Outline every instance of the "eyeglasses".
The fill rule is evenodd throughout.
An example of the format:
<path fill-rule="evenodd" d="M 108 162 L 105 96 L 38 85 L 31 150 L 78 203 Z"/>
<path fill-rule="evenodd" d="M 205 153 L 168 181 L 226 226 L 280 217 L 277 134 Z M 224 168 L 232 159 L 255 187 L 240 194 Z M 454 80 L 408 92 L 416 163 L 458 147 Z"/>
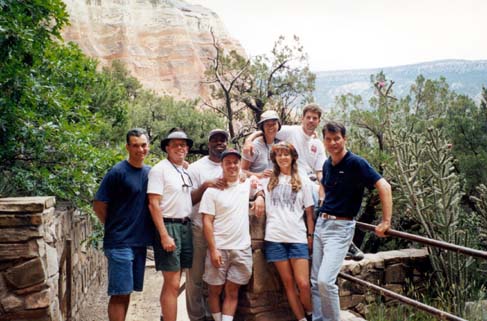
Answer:
<path fill-rule="evenodd" d="M 181 177 L 183 183 L 182 185 L 182 189 L 185 190 L 190 189 L 193 187 L 193 183 L 189 174 L 183 170 L 182 174 L 178 169 L 178 171 Z M 185 180 L 185 176 L 186 176 L 188 181 Z"/>
<path fill-rule="evenodd" d="M 178 173 L 180 174 L 182 182 L 182 187 L 183 191 L 186 191 L 192 188 L 193 187 L 193 183 L 189 174 L 183 169 L 179 170 L 175 165 L 171 163 L 171 164 Z M 185 180 L 185 176 L 187 177 Z"/>

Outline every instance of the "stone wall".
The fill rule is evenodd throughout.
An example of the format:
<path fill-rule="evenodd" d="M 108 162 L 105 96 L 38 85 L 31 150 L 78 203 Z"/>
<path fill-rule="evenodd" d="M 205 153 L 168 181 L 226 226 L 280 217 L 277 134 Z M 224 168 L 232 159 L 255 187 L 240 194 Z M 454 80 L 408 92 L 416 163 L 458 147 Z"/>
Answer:
<path fill-rule="evenodd" d="M 424 292 L 424 286 L 425 282 L 432 270 L 429 259 L 427 249 L 405 249 L 393 251 L 380 252 L 375 254 L 365 254 L 365 258 L 361 261 L 356 262 L 351 260 L 346 260 L 342 266 L 341 271 L 363 280 L 385 288 L 394 292 L 405 295 L 411 290 L 418 292 Z M 388 303 L 392 300 L 382 297 L 375 293 L 361 286 L 355 284 L 350 281 L 339 278 L 338 282 L 340 290 L 340 304 L 342 309 L 357 312 L 363 316 L 368 312 L 368 305 L 382 301 Z"/>
<path fill-rule="evenodd" d="M 24 198 L 8 198 L 0 199 L 0 320 L 36 320 L 57 321 L 66 320 L 68 306 L 63 309 L 60 306 L 58 283 L 62 285 L 62 292 L 66 293 L 66 270 L 70 271 L 72 283 L 71 292 L 71 306 L 72 320 L 78 320 L 77 316 L 79 307 L 83 305 L 88 289 L 93 292 L 98 286 L 103 276 L 101 272 L 105 271 L 105 260 L 101 252 L 88 248 L 80 243 L 91 233 L 91 225 L 88 218 L 62 204 L 55 207 L 55 197 L 26 197 Z M 64 266 L 63 273 L 59 275 L 60 260 L 66 243 L 66 239 L 71 239 L 71 261 Z"/>
<path fill-rule="evenodd" d="M 251 214 L 250 219 L 250 230 L 252 242 L 253 262 L 253 273 L 248 285 L 242 287 L 238 301 L 239 305 L 235 319 L 238 321 L 273 321 L 277 320 L 284 321 L 294 321 L 295 318 L 288 304 L 284 288 L 280 279 L 278 273 L 273 264 L 268 264 L 265 260 L 263 250 L 264 246 L 265 224 L 265 217 L 259 218 Z"/>

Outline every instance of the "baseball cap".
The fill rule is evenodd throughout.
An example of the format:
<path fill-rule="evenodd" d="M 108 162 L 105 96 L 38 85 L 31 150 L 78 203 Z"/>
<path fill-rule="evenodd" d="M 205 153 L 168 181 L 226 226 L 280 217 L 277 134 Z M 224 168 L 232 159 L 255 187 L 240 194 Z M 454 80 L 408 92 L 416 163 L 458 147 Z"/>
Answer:
<path fill-rule="evenodd" d="M 228 149 L 221 153 L 220 160 L 223 160 L 226 156 L 233 155 L 237 156 L 240 160 L 241 159 L 241 155 L 237 150 L 232 148 L 233 149 Z"/>
<path fill-rule="evenodd" d="M 213 136 L 219 134 L 224 135 L 226 137 L 227 141 L 229 140 L 229 136 L 228 132 L 222 129 L 214 129 L 210 131 L 208 137 L 208 142 L 212 137 Z"/>

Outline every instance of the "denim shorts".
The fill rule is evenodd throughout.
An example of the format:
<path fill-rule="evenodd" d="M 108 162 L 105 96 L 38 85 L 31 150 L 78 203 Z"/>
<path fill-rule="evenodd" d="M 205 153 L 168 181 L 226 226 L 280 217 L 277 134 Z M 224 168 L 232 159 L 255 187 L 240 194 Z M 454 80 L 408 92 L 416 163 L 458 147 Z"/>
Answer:
<path fill-rule="evenodd" d="M 104 251 L 108 264 L 108 295 L 127 295 L 134 291 L 142 291 L 144 278 L 146 255 L 146 247 L 127 247 L 125 248 L 105 248 Z"/>
<path fill-rule="evenodd" d="M 278 242 L 264 241 L 264 251 L 265 257 L 267 262 L 283 261 L 291 259 L 310 259 L 309 255 L 308 246 L 306 243 L 282 243 Z"/>
<path fill-rule="evenodd" d="M 192 267 L 193 254 L 192 233 L 192 229 L 191 224 L 171 223 L 165 223 L 166 229 L 169 235 L 173 238 L 176 245 L 176 249 L 170 252 L 163 250 L 159 233 L 156 232 L 154 244 L 154 252 L 155 266 L 157 271 L 179 271 L 182 269 Z"/>

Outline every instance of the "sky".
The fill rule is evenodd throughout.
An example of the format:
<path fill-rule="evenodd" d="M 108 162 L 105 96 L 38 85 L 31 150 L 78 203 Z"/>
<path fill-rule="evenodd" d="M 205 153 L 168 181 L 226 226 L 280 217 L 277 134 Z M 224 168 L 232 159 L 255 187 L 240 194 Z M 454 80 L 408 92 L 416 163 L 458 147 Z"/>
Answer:
<path fill-rule="evenodd" d="M 290 39 L 297 34 L 309 57 L 310 68 L 315 71 L 376 68 L 411 64 L 437 60 L 450 59 L 487 60 L 487 0 L 185 0 L 190 3 L 203 5 L 218 14 L 232 37 L 240 41 L 249 56 L 253 56 L 270 52 L 272 46 L 279 36 L 283 35 Z"/>

